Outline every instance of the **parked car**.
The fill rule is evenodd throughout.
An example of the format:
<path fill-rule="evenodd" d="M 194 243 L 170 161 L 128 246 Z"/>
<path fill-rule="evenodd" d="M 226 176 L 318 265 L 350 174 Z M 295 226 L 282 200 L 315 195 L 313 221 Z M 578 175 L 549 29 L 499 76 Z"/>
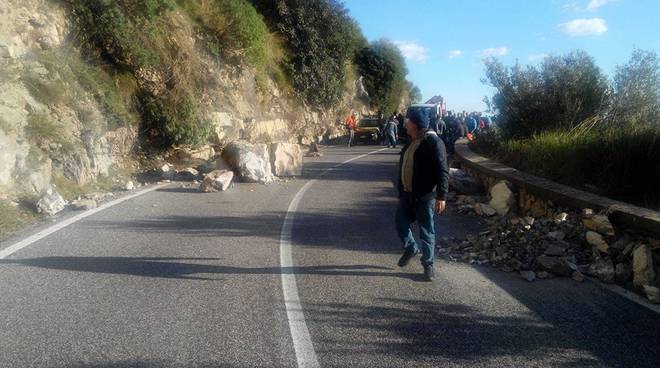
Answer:
<path fill-rule="evenodd" d="M 380 120 L 377 118 L 368 117 L 362 119 L 359 121 L 355 130 L 355 137 L 356 143 L 364 142 L 367 143 L 378 143 L 380 139 Z"/>

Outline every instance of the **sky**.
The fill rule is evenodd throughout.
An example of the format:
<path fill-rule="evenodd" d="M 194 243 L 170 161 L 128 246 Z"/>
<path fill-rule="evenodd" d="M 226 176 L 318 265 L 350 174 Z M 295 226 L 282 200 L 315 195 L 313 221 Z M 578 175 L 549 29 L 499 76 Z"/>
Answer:
<path fill-rule="evenodd" d="M 634 49 L 653 50 L 660 55 L 660 0 L 396 0 L 344 0 L 345 6 L 356 20 L 369 41 L 385 38 L 395 42 L 406 58 L 408 73 L 407 78 L 420 88 L 424 101 L 436 95 L 443 95 L 449 110 L 483 111 L 487 108 L 482 98 L 494 95 L 494 89 L 480 82 L 485 77 L 483 59 L 492 55 L 509 67 L 517 62 L 521 64 L 537 64 L 547 55 L 563 55 L 573 50 L 582 49 L 595 58 L 596 63 L 609 77 L 613 76 L 617 66 L 627 63 Z"/>

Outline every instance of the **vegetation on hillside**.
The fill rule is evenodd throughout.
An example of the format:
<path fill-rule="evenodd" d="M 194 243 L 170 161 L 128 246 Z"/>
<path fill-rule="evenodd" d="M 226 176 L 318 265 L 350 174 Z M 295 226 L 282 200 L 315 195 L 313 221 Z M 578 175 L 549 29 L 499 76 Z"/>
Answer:
<path fill-rule="evenodd" d="M 407 71 L 404 58 L 398 48 L 392 43 L 386 40 L 378 40 L 362 48 L 358 53 L 356 57 L 356 61 L 359 73 L 364 77 L 364 84 L 370 96 L 372 105 L 382 112 L 388 114 L 398 109 L 401 96 L 404 92 L 407 86 L 405 78 Z"/>
<path fill-rule="evenodd" d="M 268 78 L 272 79 L 280 88 L 316 108 L 334 108 L 341 102 L 346 92 L 347 80 L 355 69 L 365 76 L 374 108 L 394 111 L 403 95 L 410 92 L 405 82 L 405 63 L 398 49 L 389 42 L 381 41 L 368 44 L 358 26 L 342 3 L 337 0 L 115 0 L 65 0 L 77 28 L 77 38 L 86 56 L 98 65 L 104 65 L 108 75 L 131 79 L 133 83 L 123 84 L 134 87 L 135 106 L 118 107 L 120 100 L 112 87 L 104 97 L 104 104 L 122 120 L 130 120 L 132 110 L 140 112 L 142 142 L 144 147 L 168 147 L 173 145 L 205 143 L 211 131 L 204 94 L 208 77 L 199 52 L 203 52 L 220 65 L 244 65 L 254 69 L 257 89 L 265 92 Z M 97 78 L 85 82 L 93 84 L 104 80 Z M 192 31 L 199 41 L 189 39 Z"/>
<path fill-rule="evenodd" d="M 549 57 L 538 67 L 505 67 L 493 59 L 486 63 L 487 81 L 499 90 L 491 101 L 498 114 L 498 128 L 477 136 L 474 147 L 520 169 L 615 198 L 653 207 L 660 205 L 660 83 L 660 60 L 654 52 L 636 50 L 626 65 L 619 66 L 613 79 L 609 81 L 584 52 L 575 52 L 563 57 Z"/>

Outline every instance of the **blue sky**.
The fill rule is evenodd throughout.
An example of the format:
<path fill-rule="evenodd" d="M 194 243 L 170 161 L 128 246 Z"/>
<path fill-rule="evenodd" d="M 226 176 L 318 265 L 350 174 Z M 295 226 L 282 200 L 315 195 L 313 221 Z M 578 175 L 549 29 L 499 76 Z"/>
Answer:
<path fill-rule="evenodd" d="M 484 110 L 483 96 L 492 95 L 493 90 L 479 81 L 484 77 L 483 56 L 493 55 L 507 65 L 513 65 L 517 60 L 522 64 L 536 64 L 545 55 L 561 55 L 576 49 L 586 50 L 607 75 L 612 76 L 617 65 L 626 64 L 634 48 L 660 52 L 660 0 L 407 0 L 346 0 L 345 4 L 370 41 L 386 38 L 397 43 L 406 57 L 409 71 L 408 78 L 420 88 L 425 100 L 437 94 L 444 96 L 450 110 Z"/>

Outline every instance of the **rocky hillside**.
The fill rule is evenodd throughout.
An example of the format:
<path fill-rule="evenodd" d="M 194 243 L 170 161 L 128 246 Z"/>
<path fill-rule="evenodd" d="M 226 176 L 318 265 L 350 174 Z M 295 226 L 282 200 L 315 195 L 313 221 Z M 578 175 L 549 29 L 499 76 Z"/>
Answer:
<path fill-rule="evenodd" d="M 210 156 L 232 142 L 241 140 L 254 143 L 286 142 L 308 144 L 323 137 L 334 137 L 343 133 L 338 119 L 351 110 L 370 112 L 363 106 L 368 97 L 356 73 L 346 78 L 340 101 L 329 107 L 310 106 L 276 73 L 267 73 L 242 59 L 240 51 L 225 50 L 217 53 L 209 45 L 208 24 L 195 17 L 195 12 L 184 6 L 172 6 L 147 22 L 146 17 L 127 21 L 123 34 L 140 27 L 159 27 L 146 32 L 148 39 L 136 40 L 134 50 L 128 50 L 117 41 L 118 36 L 95 31 L 99 34 L 86 33 L 85 19 L 101 24 L 106 21 L 105 14 L 84 13 L 99 10 L 88 5 L 95 2 L 33 0 L 7 0 L 0 3 L 0 186 L 2 206 L 6 213 L 20 211 L 23 204 L 28 207 L 53 185 L 68 200 L 85 192 L 121 186 L 123 180 L 144 167 L 145 162 L 157 164 L 156 160 L 174 148 L 198 146 Z M 12 227 L 15 215 L 10 215 L 1 226 Z M 102 33 L 106 38 L 91 37 Z M 155 1 L 137 2 L 148 5 Z"/>

